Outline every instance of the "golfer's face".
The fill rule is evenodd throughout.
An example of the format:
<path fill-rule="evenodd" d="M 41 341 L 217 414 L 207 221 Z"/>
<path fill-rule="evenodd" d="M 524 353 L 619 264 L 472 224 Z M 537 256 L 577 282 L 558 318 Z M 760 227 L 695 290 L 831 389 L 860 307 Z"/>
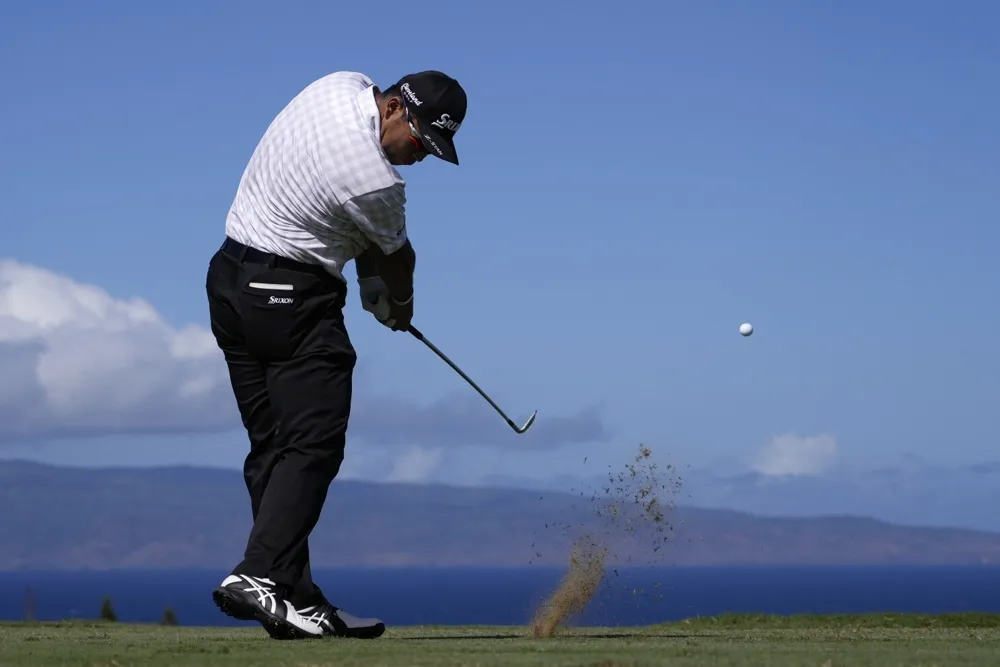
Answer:
<path fill-rule="evenodd" d="M 409 164 L 422 161 L 428 154 L 422 143 L 419 131 L 418 121 L 404 108 L 404 117 L 407 123 L 408 137 L 408 147 L 411 161 L 407 163 Z"/>

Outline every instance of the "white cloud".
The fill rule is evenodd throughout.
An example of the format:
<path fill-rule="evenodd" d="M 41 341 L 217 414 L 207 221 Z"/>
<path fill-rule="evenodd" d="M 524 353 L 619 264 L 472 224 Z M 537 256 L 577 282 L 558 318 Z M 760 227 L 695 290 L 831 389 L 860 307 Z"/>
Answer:
<path fill-rule="evenodd" d="M 66 276 L 5 259 L 0 262 L 0 364 L 5 370 L 0 380 L 0 440 L 70 435 L 207 430 L 233 427 L 232 401 L 224 362 L 209 330 L 195 326 L 176 328 L 165 322 L 150 304 L 140 299 L 121 300 L 94 286 L 78 284 Z"/>
<path fill-rule="evenodd" d="M 813 436 L 800 437 L 793 434 L 786 434 L 775 437 L 758 452 L 752 467 L 757 472 L 770 476 L 807 475 L 818 475 L 828 469 L 837 456 L 837 443 L 833 436 L 825 434 Z"/>
<path fill-rule="evenodd" d="M 410 446 L 398 456 L 394 458 L 392 468 L 385 478 L 386 482 L 405 482 L 412 483 L 428 481 L 441 464 L 444 456 L 443 450 L 426 448 L 418 446 Z"/>

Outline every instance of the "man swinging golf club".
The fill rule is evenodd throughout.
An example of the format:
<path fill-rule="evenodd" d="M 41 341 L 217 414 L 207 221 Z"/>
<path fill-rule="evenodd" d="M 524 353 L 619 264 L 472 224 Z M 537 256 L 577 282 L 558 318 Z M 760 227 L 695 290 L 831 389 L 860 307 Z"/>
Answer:
<path fill-rule="evenodd" d="M 312 579 L 308 540 L 344 458 L 356 355 L 342 317 L 348 288 L 341 269 L 354 258 L 363 307 L 393 331 L 406 331 L 412 318 L 415 254 L 406 234 L 405 185 L 395 166 L 415 164 L 429 154 L 458 165 L 454 137 L 466 115 L 467 95 L 455 79 L 435 70 L 409 74 L 383 92 L 361 72 L 335 72 L 308 85 L 273 119 L 248 162 L 227 217 L 225 241 L 209 262 L 206 284 L 212 330 L 228 364 L 234 395 L 251 445 L 243 467 L 254 522 L 243 558 L 212 594 L 218 607 L 233 618 L 259 621 L 273 638 L 340 636 L 374 638 L 385 632 L 379 619 L 357 618 L 332 604 Z"/>

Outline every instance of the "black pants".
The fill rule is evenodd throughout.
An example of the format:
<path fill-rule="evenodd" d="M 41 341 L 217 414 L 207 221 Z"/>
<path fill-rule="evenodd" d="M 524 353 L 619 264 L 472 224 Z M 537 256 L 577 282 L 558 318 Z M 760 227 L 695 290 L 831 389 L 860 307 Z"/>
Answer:
<path fill-rule="evenodd" d="M 322 593 L 312 580 L 307 541 L 321 514 L 329 486 L 338 473 L 343 460 L 350 409 L 356 353 L 346 330 L 343 315 L 347 286 L 320 267 L 301 264 L 252 250 L 228 239 L 210 261 L 206 284 L 212 330 L 226 359 L 238 408 L 251 445 L 243 467 L 251 504 L 253 524 L 243 559 L 232 572 L 268 578 L 291 589 L 291 602 L 299 607 L 322 601 Z"/>

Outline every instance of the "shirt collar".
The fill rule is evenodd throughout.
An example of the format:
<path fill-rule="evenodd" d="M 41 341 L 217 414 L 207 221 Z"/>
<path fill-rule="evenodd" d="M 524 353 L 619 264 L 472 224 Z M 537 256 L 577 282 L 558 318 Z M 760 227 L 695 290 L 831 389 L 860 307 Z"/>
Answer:
<path fill-rule="evenodd" d="M 357 101 L 362 117 L 372 130 L 377 137 L 380 134 L 381 124 L 380 116 L 374 94 L 375 85 L 371 85 L 358 94 Z"/>

